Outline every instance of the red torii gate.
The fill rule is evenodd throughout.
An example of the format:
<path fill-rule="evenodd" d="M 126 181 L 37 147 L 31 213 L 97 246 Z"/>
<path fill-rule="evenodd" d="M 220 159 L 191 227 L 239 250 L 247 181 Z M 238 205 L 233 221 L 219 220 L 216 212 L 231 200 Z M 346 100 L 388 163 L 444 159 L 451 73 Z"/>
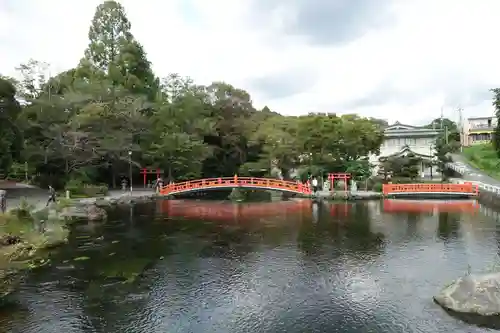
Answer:
<path fill-rule="evenodd" d="M 343 180 L 344 184 L 344 189 L 347 193 L 348 189 L 348 186 L 347 181 L 352 178 L 350 173 L 329 173 L 328 175 L 328 179 L 330 183 L 330 191 L 334 191 L 335 189 L 335 180 Z"/>
<path fill-rule="evenodd" d="M 156 174 L 156 179 L 160 178 L 161 177 L 159 176 L 163 174 L 163 170 L 158 169 L 154 169 L 142 168 L 140 173 L 143 175 L 143 182 L 145 189 L 146 187 L 147 179 L 147 175 L 150 174 Z"/>

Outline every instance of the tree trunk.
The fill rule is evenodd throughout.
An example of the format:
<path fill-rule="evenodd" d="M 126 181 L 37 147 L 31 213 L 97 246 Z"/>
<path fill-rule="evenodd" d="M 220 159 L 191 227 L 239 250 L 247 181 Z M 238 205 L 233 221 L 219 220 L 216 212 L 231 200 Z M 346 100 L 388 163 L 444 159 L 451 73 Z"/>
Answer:
<path fill-rule="evenodd" d="M 168 170 L 168 183 L 169 185 L 172 181 L 173 182 L 172 176 L 172 172 L 171 163 L 169 163 Z"/>
<path fill-rule="evenodd" d="M 115 189 L 117 188 L 116 174 L 114 164 L 113 162 L 111 165 L 111 172 L 112 188 Z"/>

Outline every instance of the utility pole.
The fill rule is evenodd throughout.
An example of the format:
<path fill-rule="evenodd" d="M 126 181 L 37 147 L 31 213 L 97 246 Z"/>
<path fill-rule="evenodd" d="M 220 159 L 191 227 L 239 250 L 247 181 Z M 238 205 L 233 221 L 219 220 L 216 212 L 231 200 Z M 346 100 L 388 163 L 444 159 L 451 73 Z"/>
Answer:
<path fill-rule="evenodd" d="M 459 106 L 457 109 L 459 119 L 458 120 L 458 128 L 460 132 L 460 151 L 463 152 L 463 145 L 465 141 L 465 137 L 462 114 L 463 109 Z"/>
<path fill-rule="evenodd" d="M 131 195 L 133 191 L 132 178 L 132 152 L 130 149 L 128 153 L 129 157 L 129 185 L 130 193 Z"/>
<path fill-rule="evenodd" d="M 443 107 L 441 107 L 440 122 L 441 131 L 443 128 L 443 117 L 444 119 L 443 114 Z"/>

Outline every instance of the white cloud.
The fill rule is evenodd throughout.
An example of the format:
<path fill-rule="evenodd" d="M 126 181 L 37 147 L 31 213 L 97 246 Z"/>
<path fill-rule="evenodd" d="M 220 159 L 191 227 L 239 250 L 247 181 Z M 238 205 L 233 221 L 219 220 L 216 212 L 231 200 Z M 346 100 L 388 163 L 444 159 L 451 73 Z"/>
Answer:
<path fill-rule="evenodd" d="M 251 0 L 230 1 L 226 0 L 121 0 L 132 23 L 132 32 L 144 46 L 157 74 L 163 77 L 172 71 L 187 75 L 201 83 L 222 80 L 249 90 L 258 108 L 266 104 L 282 114 L 297 114 L 312 111 L 351 112 L 409 123 L 421 123 L 438 116 L 443 105 L 445 116 L 457 118 L 452 106 L 455 102 L 463 104 L 465 117 L 492 114 L 491 101 L 487 100 L 481 103 L 469 95 L 489 88 L 499 86 L 500 68 L 497 64 L 500 54 L 497 33 L 500 29 L 500 2 L 495 0 L 409 0 L 396 2 L 394 24 L 375 30 L 350 43 L 338 46 L 313 46 L 306 44 L 304 38 L 273 34 L 269 32 L 283 21 L 289 20 L 292 12 L 284 9 L 275 15 L 274 26 L 251 26 L 247 19 Z M 99 0 L 38 0 L 13 1 L 6 0 L 0 6 L 0 73 L 12 75 L 14 67 L 30 58 L 50 62 L 53 73 L 76 66 L 87 44 L 87 31 Z M 277 75 L 298 69 L 303 73 L 305 69 L 318 78 L 313 85 L 308 79 L 300 94 L 273 100 L 266 99 L 269 95 L 254 89 L 250 83 L 253 78 Z M 378 96 L 377 104 L 355 107 L 356 101 Z"/>

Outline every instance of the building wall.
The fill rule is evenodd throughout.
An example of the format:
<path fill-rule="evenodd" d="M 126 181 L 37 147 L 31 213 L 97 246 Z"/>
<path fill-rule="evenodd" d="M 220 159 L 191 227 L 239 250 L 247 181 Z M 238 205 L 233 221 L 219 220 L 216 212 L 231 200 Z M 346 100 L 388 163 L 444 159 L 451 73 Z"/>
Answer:
<path fill-rule="evenodd" d="M 418 154 L 433 156 L 434 155 L 434 151 L 433 147 L 435 142 L 435 137 L 423 137 L 418 138 L 412 137 L 403 137 L 397 138 L 391 137 L 385 139 L 381 147 L 380 152 L 379 158 L 389 156 L 400 152 L 406 145 L 414 152 Z"/>
<path fill-rule="evenodd" d="M 436 166 L 432 167 L 426 165 L 425 161 L 431 161 L 435 154 L 435 142 L 440 130 L 424 129 L 418 127 L 394 125 L 385 130 L 386 136 L 383 143 L 380 148 L 380 154 L 376 155 L 370 156 L 370 162 L 375 166 L 374 171 L 374 175 L 378 174 L 380 162 L 380 158 L 386 157 L 400 153 L 405 149 L 409 149 L 414 153 L 424 156 L 424 160 L 420 167 L 424 177 L 439 177 Z"/>
<path fill-rule="evenodd" d="M 461 142 L 463 146 L 469 146 L 477 144 L 482 144 L 487 143 L 491 141 L 494 130 L 497 124 L 497 120 L 496 117 L 479 117 L 475 118 L 469 118 L 464 122 L 463 131 L 461 135 Z"/>
<path fill-rule="evenodd" d="M 470 130 L 479 129 L 490 129 L 496 126 L 496 118 L 494 117 L 485 117 L 483 118 L 472 118 L 468 119 L 468 123 L 469 127 Z"/>

